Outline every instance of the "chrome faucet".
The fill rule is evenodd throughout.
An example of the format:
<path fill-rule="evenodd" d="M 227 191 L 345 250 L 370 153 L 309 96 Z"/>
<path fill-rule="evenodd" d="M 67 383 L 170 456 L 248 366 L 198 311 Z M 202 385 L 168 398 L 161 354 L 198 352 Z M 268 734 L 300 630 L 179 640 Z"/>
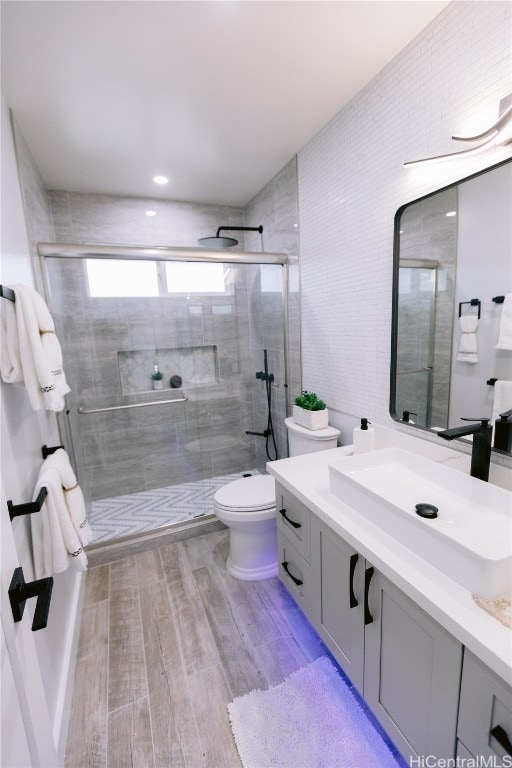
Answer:
<path fill-rule="evenodd" d="M 488 481 L 490 465 L 492 438 L 492 427 L 489 423 L 490 419 L 486 418 L 476 419 L 462 418 L 463 421 L 479 422 L 460 427 L 445 430 L 437 433 L 439 437 L 450 440 L 470 435 L 474 435 L 472 445 L 471 464 L 470 475 L 484 481 Z"/>

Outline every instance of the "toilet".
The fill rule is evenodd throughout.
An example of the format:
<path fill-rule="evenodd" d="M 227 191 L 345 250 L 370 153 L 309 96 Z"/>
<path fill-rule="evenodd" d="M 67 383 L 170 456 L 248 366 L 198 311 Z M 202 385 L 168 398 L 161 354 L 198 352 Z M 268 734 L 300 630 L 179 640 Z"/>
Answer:
<path fill-rule="evenodd" d="M 270 578 L 278 574 L 277 548 L 275 482 L 273 477 L 265 474 L 245 477 L 227 484 L 216 492 L 214 498 L 214 513 L 230 530 L 230 549 L 226 564 L 228 572 L 237 579 L 250 581 Z M 290 457 L 335 448 L 340 432 L 332 426 L 318 430 L 310 430 L 298 425 L 291 417 L 284 420 L 288 431 L 289 453 Z"/>

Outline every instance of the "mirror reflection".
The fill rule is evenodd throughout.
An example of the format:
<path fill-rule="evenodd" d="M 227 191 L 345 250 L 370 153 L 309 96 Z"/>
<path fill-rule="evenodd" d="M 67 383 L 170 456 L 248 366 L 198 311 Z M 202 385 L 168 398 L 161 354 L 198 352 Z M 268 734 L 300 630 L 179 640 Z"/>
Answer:
<path fill-rule="evenodd" d="M 512 408 L 512 161 L 506 162 L 400 208 L 395 217 L 392 356 L 390 412 L 394 419 L 411 423 L 420 428 L 438 430 L 461 426 L 461 418 L 497 420 L 500 414 Z"/>

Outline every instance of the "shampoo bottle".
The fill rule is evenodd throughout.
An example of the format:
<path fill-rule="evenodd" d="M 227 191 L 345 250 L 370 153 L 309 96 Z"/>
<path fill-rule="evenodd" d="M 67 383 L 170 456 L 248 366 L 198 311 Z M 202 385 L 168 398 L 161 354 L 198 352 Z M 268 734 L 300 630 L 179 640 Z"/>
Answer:
<path fill-rule="evenodd" d="M 354 428 L 353 433 L 353 454 L 355 455 L 371 451 L 375 449 L 375 429 L 367 427 L 370 423 L 367 418 L 361 418 L 361 427 Z"/>

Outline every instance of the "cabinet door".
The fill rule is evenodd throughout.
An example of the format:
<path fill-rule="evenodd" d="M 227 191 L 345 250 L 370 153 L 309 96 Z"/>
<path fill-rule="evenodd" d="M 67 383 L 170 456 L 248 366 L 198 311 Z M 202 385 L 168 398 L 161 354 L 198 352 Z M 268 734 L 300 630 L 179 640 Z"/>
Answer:
<path fill-rule="evenodd" d="M 458 728 L 458 737 L 474 755 L 495 759 L 499 765 L 505 756 L 512 756 L 512 688 L 499 678 L 466 649 L 464 656 Z"/>
<path fill-rule="evenodd" d="M 312 608 L 312 581 L 311 568 L 297 550 L 294 545 L 290 543 L 287 537 L 278 531 L 278 552 L 279 578 L 305 614 L 311 619 Z"/>
<path fill-rule="evenodd" d="M 375 570 L 368 591 L 368 609 L 365 613 L 365 652 L 364 696 L 368 704 L 407 761 L 412 757 L 433 755 L 438 758 L 454 758 L 456 750 L 456 722 L 462 658 L 462 645 L 382 575 Z"/>
<path fill-rule="evenodd" d="M 313 623 L 325 642 L 348 676 L 362 694 L 363 688 L 364 637 L 363 608 L 363 583 L 365 560 L 343 540 L 313 516 L 311 523 L 311 544 L 313 580 Z"/>

